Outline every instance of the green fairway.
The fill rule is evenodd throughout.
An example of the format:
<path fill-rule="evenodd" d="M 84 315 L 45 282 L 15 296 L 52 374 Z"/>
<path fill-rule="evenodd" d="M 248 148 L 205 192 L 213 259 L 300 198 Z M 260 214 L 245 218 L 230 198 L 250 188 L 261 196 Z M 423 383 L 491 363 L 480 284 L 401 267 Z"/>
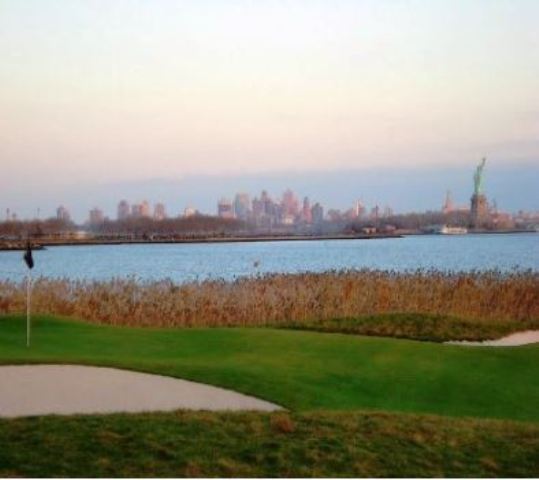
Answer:
<path fill-rule="evenodd" d="M 366 409 L 539 421 L 539 345 L 514 348 L 479 348 L 454 346 L 395 339 L 297 331 L 247 328 L 211 329 L 139 329 L 106 327 L 48 317 L 35 318 L 31 348 L 25 348 L 25 321 L 20 315 L 0 318 L 0 363 L 8 364 L 38 362 L 75 363 L 113 366 L 180 377 L 226 387 L 272 401 L 293 410 L 343 410 Z"/>

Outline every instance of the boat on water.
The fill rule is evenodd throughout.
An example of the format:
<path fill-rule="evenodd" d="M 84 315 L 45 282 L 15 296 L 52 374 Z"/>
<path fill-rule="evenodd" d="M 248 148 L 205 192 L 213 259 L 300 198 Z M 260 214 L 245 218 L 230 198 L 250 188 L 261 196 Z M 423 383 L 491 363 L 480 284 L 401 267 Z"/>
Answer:
<path fill-rule="evenodd" d="M 468 233 L 468 229 L 464 227 L 453 227 L 445 225 L 439 229 L 437 233 L 444 235 L 463 235 Z"/>

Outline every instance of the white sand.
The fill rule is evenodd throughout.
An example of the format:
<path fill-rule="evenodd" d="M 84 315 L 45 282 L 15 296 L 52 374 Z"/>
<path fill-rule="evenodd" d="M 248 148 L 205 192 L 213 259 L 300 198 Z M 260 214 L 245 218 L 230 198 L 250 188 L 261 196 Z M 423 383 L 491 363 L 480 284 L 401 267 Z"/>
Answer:
<path fill-rule="evenodd" d="M 480 342 L 476 341 L 450 341 L 445 343 L 449 344 L 471 346 L 500 346 L 504 347 L 509 346 L 518 346 L 536 343 L 539 343 L 539 330 L 529 330 L 531 331 L 518 332 L 496 340 L 488 340 Z"/>
<path fill-rule="evenodd" d="M 271 411 L 281 409 L 277 405 L 232 391 L 203 384 L 168 377 L 108 368 L 68 365 L 25 365 L 23 366 L 0 366 L 0 417 L 12 417 L 51 414 L 76 414 L 153 411 L 168 411 L 178 409 L 209 410 L 252 410 Z"/>

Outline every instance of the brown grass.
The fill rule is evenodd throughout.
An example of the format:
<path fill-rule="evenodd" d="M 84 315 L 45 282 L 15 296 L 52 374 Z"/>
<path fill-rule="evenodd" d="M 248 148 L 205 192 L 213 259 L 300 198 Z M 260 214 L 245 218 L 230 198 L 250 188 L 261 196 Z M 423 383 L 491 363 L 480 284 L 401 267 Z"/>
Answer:
<path fill-rule="evenodd" d="M 116 279 L 108 281 L 81 281 L 41 278 L 34 281 L 32 303 L 34 312 L 72 316 L 94 322 L 115 325 L 165 327 L 266 326 L 322 325 L 335 319 L 351 319 L 382 314 L 421 314 L 444 318 L 452 317 L 485 324 L 492 322 L 502 322 L 514 326 L 513 330 L 528 328 L 539 321 L 539 274 L 531 271 L 506 274 L 494 271 L 479 273 L 452 274 L 433 271 L 409 273 L 399 273 L 375 271 L 344 271 L 338 272 L 272 275 L 240 279 L 233 282 L 211 281 L 178 285 L 169 280 L 142 283 L 133 279 Z M 25 307 L 25 284 L 3 281 L 0 284 L 0 313 L 23 312 Z"/>

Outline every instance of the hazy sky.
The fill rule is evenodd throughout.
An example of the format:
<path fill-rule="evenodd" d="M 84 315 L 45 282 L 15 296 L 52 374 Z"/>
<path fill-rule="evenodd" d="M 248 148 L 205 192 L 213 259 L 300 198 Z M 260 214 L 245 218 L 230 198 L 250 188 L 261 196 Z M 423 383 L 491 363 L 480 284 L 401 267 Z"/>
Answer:
<path fill-rule="evenodd" d="M 29 187 L 37 205 L 41 196 L 67 187 L 153 179 L 179 179 L 198 174 L 242 175 L 269 172 L 402 167 L 473 166 L 485 154 L 493 165 L 539 164 L 539 0 L 335 0 L 257 1 L 75 0 L 0 0 L 0 208 L 11 201 L 6 194 Z"/>

